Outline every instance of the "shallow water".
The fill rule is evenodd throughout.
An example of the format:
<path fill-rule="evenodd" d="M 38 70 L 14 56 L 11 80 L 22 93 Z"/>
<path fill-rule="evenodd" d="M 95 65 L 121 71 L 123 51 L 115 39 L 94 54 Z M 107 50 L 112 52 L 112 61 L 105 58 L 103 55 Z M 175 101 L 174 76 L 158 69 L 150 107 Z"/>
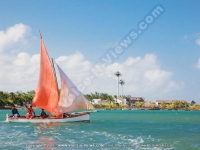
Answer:
<path fill-rule="evenodd" d="M 18 150 L 25 149 L 54 149 L 58 150 L 69 149 L 138 149 L 152 149 L 157 150 L 170 149 L 191 150 L 200 149 L 200 111 L 169 111 L 147 110 L 102 110 L 99 112 L 91 113 L 91 123 L 85 123 L 78 122 L 74 123 L 49 123 L 45 124 L 43 123 L 39 124 L 29 123 L 10 123 L 4 122 L 6 114 L 12 112 L 9 110 L 0 110 L 0 149 Z M 20 114 L 25 114 L 25 110 L 19 110 Z"/>

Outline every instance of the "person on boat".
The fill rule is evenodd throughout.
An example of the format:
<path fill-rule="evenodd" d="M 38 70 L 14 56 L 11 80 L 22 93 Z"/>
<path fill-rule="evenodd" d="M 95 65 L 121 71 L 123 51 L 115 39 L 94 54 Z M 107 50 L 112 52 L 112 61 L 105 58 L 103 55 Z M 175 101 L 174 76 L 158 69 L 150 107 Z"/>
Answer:
<path fill-rule="evenodd" d="M 19 113 L 15 106 L 13 106 L 12 111 L 13 117 L 16 118 L 20 117 Z"/>
<path fill-rule="evenodd" d="M 67 113 L 64 113 L 63 116 L 63 118 L 69 118 L 71 116 Z"/>
<path fill-rule="evenodd" d="M 56 118 L 59 119 L 63 118 L 63 115 L 62 114 L 58 114 L 57 113 Z"/>
<path fill-rule="evenodd" d="M 45 109 L 42 109 L 40 115 L 40 117 L 44 119 L 44 118 L 48 117 L 48 116 L 44 110 Z"/>
<path fill-rule="evenodd" d="M 26 105 L 27 104 L 24 104 L 27 110 L 27 113 L 26 118 L 28 119 L 32 119 L 35 115 L 34 109 L 33 111 L 31 104 L 28 108 Z M 34 112 L 34 116 L 33 114 Z"/>
<path fill-rule="evenodd" d="M 63 113 L 65 114 L 58 114 L 54 116 L 58 119 L 65 118 L 67 117 L 68 119 L 69 115 L 68 113 Z"/>

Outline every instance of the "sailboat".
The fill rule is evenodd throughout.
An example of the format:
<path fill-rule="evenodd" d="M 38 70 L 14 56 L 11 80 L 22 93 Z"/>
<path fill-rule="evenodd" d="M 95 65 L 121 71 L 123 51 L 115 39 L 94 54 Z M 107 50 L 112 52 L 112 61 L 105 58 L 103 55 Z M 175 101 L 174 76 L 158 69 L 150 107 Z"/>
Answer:
<path fill-rule="evenodd" d="M 46 122 L 74 122 L 79 121 L 86 122 L 90 122 L 90 113 L 86 112 L 82 112 L 74 114 L 72 114 L 65 118 L 61 117 L 55 117 L 57 116 L 61 116 L 65 113 L 68 113 L 76 111 L 87 110 L 93 110 L 93 106 L 91 104 L 78 89 L 64 72 L 54 60 L 55 59 L 50 59 L 47 51 L 42 37 L 40 33 L 40 71 L 38 84 L 34 98 L 32 101 L 31 105 L 38 108 L 43 109 L 51 113 L 51 114 L 48 118 L 43 119 L 38 116 L 34 117 L 31 119 L 26 119 L 26 117 L 25 116 L 21 116 L 17 118 L 12 117 L 7 114 L 6 117 L 6 121 L 9 122 L 31 122 L 35 123 Z M 60 75 L 61 84 L 61 88 L 59 92 L 55 68 L 54 64 L 56 64 L 58 71 Z"/>

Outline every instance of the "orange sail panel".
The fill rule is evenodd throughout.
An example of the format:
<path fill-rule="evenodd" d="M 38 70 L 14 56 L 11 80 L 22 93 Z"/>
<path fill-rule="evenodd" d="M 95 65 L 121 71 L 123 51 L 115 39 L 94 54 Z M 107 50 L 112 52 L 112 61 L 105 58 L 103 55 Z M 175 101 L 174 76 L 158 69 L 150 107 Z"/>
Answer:
<path fill-rule="evenodd" d="M 84 110 L 93 109 L 93 107 L 90 103 L 82 94 L 72 82 L 62 70 L 58 65 L 57 65 L 59 73 L 60 73 L 61 83 L 60 99 L 59 99 L 57 111 L 60 115 L 61 114 L 68 112 L 79 110 Z"/>
<path fill-rule="evenodd" d="M 41 46 L 40 57 L 40 72 L 38 85 L 36 91 L 35 96 L 32 102 L 32 105 L 37 107 L 42 108 L 47 111 L 53 114 L 55 114 L 56 109 L 58 104 L 59 96 L 58 92 L 58 88 L 55 75 L 47 52 L 43 41 L 41 37 L 40 42 Z"/>

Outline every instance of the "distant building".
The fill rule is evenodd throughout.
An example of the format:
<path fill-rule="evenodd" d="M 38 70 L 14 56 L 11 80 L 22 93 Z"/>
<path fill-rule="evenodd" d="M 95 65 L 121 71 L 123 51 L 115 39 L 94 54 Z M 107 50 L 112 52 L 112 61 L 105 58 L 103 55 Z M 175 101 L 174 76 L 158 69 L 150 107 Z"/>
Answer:
<path fill-rule="evenodd" d="M 106 100 L 101 100 L 101 102 L 100 100 L 98 104 L 107 105 L 110 103 Z"/>
<path fill-rule="evenodd" d="M 110 104 L 110 102 L 106 100 L 97 99 L 93 99 L 91 103 L 92 104 L 99 104 L 106 105 Z M 112 102 L 111 103 L 112 105 Z"/>
<path fill-rule="evenodd" d="M 118 97 L 120 98 L 115 101 L 119 104 L 127 105 L 126 104 L 126 98 L 120 97 Z"/>
<path fill-rule="evenodd" d="M 191 101 L 190 105 L 193 106 L 197 103 L 193 100 L 194 101 Z"/>
<path fill-rule="evenodd" d="M 151 107 L 150 102 L 151 101 L 145 101 L 145 104 L 144 102 L 143 107 L 147 108 Z"/>
<path fill-rule="evenodd" d="M 144 102 L 145 100 L 145 98 L 143 97 L 127 97 L 126 99 L 126 103 L 130 106 L 134 106 L 136 102 Z"/>
<path fill-rule="evenodd" d="M 156 100 L 156 106 L 160 106 L 160 104 L 164 102 L 165 104 L 169 104 L 173 101 L 169 100 Z"/>
<path fill-rule="evenodd" d="M 102 100 L 100 99 L 93 99 L 91 103 L 92 104 L 100 104 L 98 103 Z"/>
<path fill-rule="evenodd" d="M 125 100 L 124 98 L 122 104 L 125 105 L 127 104 L 126 98 Z"/>
<path fill-rule="evenodd" d="M 183 102 L 183 103 L 188 101 L 184 100 L 156 100 L 156 106 L 160 106 L 161 103 L 165 102 L 165 104 L 168 104 L 173 103 L 177 101 L 179 102 Z"/>

